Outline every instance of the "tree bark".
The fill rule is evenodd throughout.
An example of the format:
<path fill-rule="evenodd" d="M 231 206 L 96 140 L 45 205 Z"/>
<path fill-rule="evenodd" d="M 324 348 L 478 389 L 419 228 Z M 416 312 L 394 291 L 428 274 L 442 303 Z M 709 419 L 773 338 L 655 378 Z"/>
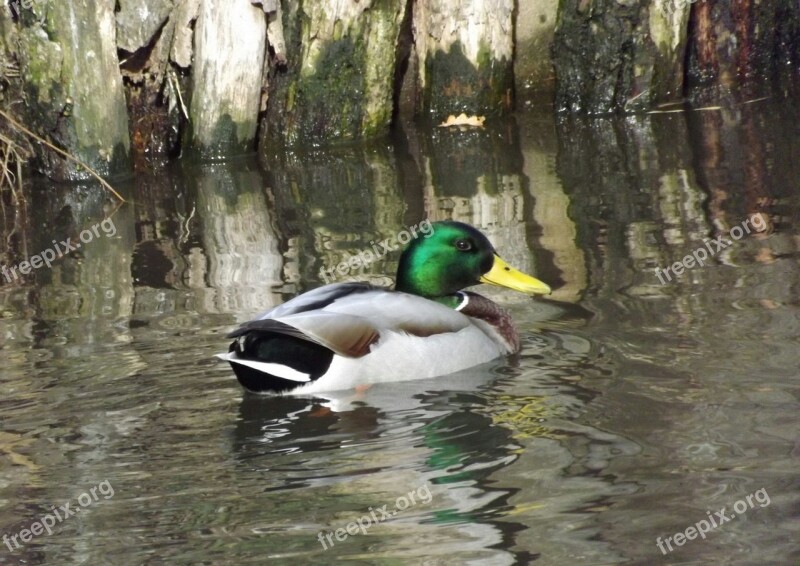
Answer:
<path fill-rule="evenodd" d="M 534 99 L 551 100 L 555 90 L 555 79 L 551 51 L 558 10 L 558 0 L 530 0 L 526 2 L 519 2 L 516 17 L 514 76 L 515 76 L 515 99 Z"/>
<path fill-rule="evenodd" d="M 61 147 L 103 175 L 114 174 L 129 170 L 129 147 L 128 120 L 117 52 L 113 0 L 40 0 L 26 10 L 22 4 L 14 26 L 4 26 L 13 36 L 11 43 L 17 45 L 23 86 L 28 102 L 23 118 L 36 131 L 47 134 Z M 90 175 L 83 169 L 53 153 L 45 152 L 42 157 L 41 172 L 58 181 L 88 179 Z M 8 19 L 10 15 L 3 9 L 3 18 Z"/>
<path fill-rule="evenodd" d="M 353 139 L 387 133 L 392 118 L 392 88 L 395 65 L 395 51 L 404 5 L 404 0 L 334 0 L 318 1 L 286 0 L 282 6 L 286 51 L 286 65 L 278 67 L 269 87 L 269 100 L 263 127 L 262 151 L 284 144 L 318 143 Z"/>
<path fill-rule="evenodd" d="M 450 114 L 468 113 L 468 115 L 498 113 L 509 110 L 513 103 L 513 0 L 478 0 L 454 3 L 450 0 L 421 0 L 413 5 L 413 22 L 418 71 L 419 111 L 439 121 Z"/>
<path fill-rule="evenodd" d="M 117 47 L 131 53 L 150 43 L 160 29 L 164 26 L 175 7 L 175 0 L 117 0 L 120 10 L 116 13 L 117 33 Z"/>
<path fill-rule="evenodd" d="M 559 111 L 582 112 L 603 114 L 620 111 L 643 111 L 661 102 L 681 99 L 683 90 L 683 63 L 686 45 L 687 21 L 691 4 L 677 0 L 595 0 L 562 0 L 559 11 L 559 19 L 554 42 L 554 62 L 558 79 L 556 94 L 556 106 Z"/>
<path fill-rule="evenodd" d="M 689 25 L 690 39 L 687 75 L 691 98 L 698 102 L 702 102 L 720 88 L 729 88 L 746 84 L 760 90 L 771 86 L 771 79 L 780 79 L 794 71 L 800 61 L 800 5 L 796 2 L 755 2 L 751 0 L 743 0 L 736 2 L 718 2 L 706 0 L 695 3 Z"/>
<path fill-rule="evenodd" d="M 225 4 L 212 0 L 203 0 L 195 27 L 194 60 L 192 74 L 189 146 L 205 157 L 216 157 L 252 150 L 256 133 L 261 94 L 263 64 L 266 51 L 266 18 L 262 10 L 254 6 L 247 0 L 234 0 Z"/>

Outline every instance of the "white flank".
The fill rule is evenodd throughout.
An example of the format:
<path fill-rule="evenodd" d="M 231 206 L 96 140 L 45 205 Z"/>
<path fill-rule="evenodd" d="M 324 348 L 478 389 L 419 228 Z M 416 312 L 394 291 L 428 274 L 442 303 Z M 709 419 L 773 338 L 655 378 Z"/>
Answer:
<path fill-rule="evenodd" d="M 449 374 L 487 362 L 507 353 L 505 348 L 490 338 L 476 326 L 472 325 L 459 331 L 424 337 L 412 336 L 404 333 L 386 332 L 368 354 L 361 358 L 346 358 L 336 354 L 328 371 L 318 379 L 285 393 L 289 395 L 301 395 L 320 392 L 351 389 L 360 385 L 430 378 Z"/>

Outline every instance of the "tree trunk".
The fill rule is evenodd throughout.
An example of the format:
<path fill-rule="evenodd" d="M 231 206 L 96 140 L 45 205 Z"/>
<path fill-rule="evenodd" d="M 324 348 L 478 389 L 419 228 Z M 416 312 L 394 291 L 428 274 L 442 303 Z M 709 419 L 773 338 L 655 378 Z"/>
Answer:
<path fill-rule="evenodd" d="M 516 32 L 514 69 L 515 83 L 515 93 L 517 100 L 533 98 L 551 100 L 555 89 L 555 79 L 551 51 L 558 10 L 558 0 L 530 0 L 526 2 L 519 2 L 516 18 Z"/>
<path fill-rule="evenodd" d="M 29 103 L 22 119 L 40 133 L 48 133 L 56 143 L 103 175 L 115 174 L 129 169 L 129 138 L 127 113 L 117 53 L 113 0 L 40 0 L 27 9 L 24 4 L 17 4 L 16 26 L 4 25 L 13 37 L 11 43 L 17 43 L 23 86 Z M 52 152 L 42 155 L 42 172 L 56 180 L 75 180 L 89 178 L 88 172 Z M 3 18 L 9 18 L 8 12 L 3 10 Z"/>
<path fill-rule="evenodd" d="M 203 0 L 195 27 L 194 62 L 192 69 L 192 96 L 189 110 L 190 120 L 190 147 L 205 157 L 215 157 L 252 150 L 256 133 L 261 94 L 263 64 L 266 51 L 266 19 L 263 11 L 251 4 L 249 0 L 234 0 L 225 4 L 212 0 Z"/>
<path fill-rule="evenodd" d="M 759 90 L 770 86 L 770 79 L 794 72 L 800 62 L 800 5 L 796 2 L 755 2 L 751 0 L 742 0 L 738 2 L 718 2 L 706 0 L 694 5 L 689 27 L 690 35 L 688 74 L 687 83 L 691 87 L 690 96 L 700 103 L 719 88 L 730 88 L 746 82 Z"/>
<path fill-rule="evenodd" d="M 404 8 L 404 0 L 335 0 L 315 1 L 285 0 L 282 7 L 286 49 L 286 65 L 278 67 L 269 87 L 270 96 L 263 127 L 262 151 L 282 144 L 293 145 L 299 142 L 316 143 L 353 139 L 387 133 L 392 118 L 392 89 L 395 66 L 395 50 Z"/>
<path fill-rule="evenodd" d="M 643 111 L 662 101 L 680 100 L 683 89 L 683 63 L 686 44 L 687 20 L 691 4 L 677 0 L 595 0 L 563 0 L 560 5 L 559 20 L 554 43 L 554 62 L 558 79 L 556 95 L 556 106 L 559 111 L 583 112 L 602 114 L 620 111 Z"/>
<path fill-rule="evenodd" d="M 418 73 L 419 110 L 438 121 L 450 114 L 465 113 L 469 115 L 499 113 L 510 109 L 513 102 L 513 0 L 475 0 L 471 2 L 453 2 L 449 0 L 421 0 L 413 5 L 413 21 Z"/>

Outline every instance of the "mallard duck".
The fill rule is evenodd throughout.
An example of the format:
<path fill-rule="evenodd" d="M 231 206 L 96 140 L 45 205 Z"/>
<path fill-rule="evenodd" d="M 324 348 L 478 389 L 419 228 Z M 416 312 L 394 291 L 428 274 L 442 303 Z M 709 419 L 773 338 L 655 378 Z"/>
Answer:
<path fill-rule="evenodd" d="M 234 339 L 228 353 L 217 355 L 230 363 L 239 381 L 246 389 L 254 392 L 303 394 L 348 389 L 374 383 L 433 377 L 453 373 L 520 350 L 520 341 L 510 315 L 490 299 L 462 289 L 481 283 L 494 284 L 530 294 L 550 294 L 548 285 L 507 265 L 498 255 L 486 236 L 471 226 L 455 221 L 433 222 L 428 234 L 411 241 L 401 255 L 394 291 L 358 282 L 333 283 L 305 293 L 242 325 L 227 336 Z"/>

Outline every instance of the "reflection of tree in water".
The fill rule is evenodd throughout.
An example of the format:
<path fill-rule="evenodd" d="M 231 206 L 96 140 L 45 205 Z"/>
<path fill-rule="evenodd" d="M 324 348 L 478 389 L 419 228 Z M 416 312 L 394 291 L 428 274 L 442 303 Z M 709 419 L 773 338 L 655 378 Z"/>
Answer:
<path fill-rule="evenodd" d="M 361 251 L 371 249 L 379 242 L 394 237 L 404 228 L 404 207 L 397 170 L 397 162 L 391 147 L 384 142 L 378 142 L 369 147 L 348 147 L 319 152 L 300 153 L 278 163 L 270 163 L 269 179 L 277 213 L 277 223 L 289 246 L 288 256 L 292 259 L 287 266 L 293 280 L 303 285 L 323 280 L 320 274 L 321 269 L 331 269 Z M 338 281 L 353 277 L 384 285 L 392 282 L 385 275 L 393 276 L 399 255 L 399 251 L 374 261 L 364 269 L 354 268 L 343 276 L 337 273 Z"/>
<path fill-rule="evenodd" d="M 572 203 L 570 213 L 578 228 L 578 241 L 587 258 L 590 285 L 582 305 L 600 314 L 590 327 L 616 364 L 614 374 L 595 382 L 605 395 L 589 405 L 585 418 L 601 429 L 619 431 L 644 448 L 641 458 L 616 460 L 615 476 L 640 485 L 637 493 L 623 500 L 617 499 L 598 519 L 607 540 L 629 551 L 629 560 L 647 560 L 649 549 L 641 549 L 641 540 L 676 527 L 672 518 L 693 509 L 702 514 L 706 486 L 727 490 L 760 465 L 744 454 L 751 450 L 763 459 L 762 446 L 781 451 L 773 439 L 789 431 L 780 413 L 759 407 L 758 426 L 744 423 L 735 407 L 749 406 L 765 376 L 785 375 L 796 369 L 796 350 L 786 346 L 796 329 L 797 243 L 794 226 L 780 220 L 794 213 L 797 172 L 796 109 L 755 103 L 686 114 L 631 117 L 625 119 L 565 120 L 559 124 L 558 172 Z M 679 262 L 707 239 L 728 235 L 730 229 L 756 214 L 769 216 L 773 232 L 746 235 L 704 267 L 695 268 L 661 286 L 653 270 Z M 647 520 L 630 525 L 630 513 L 641 513 Z M 781 388 L 774 383 L 763 386 L 773 394 Z M 648 510 L 658 507 L 664 510 L 656 516 Z M 683 480 L 700 477 L 696 486 Z M 694 547 L 691 551 L 702 555 L 704 547 Z M 738 466 L 736 472 L 727 473 L 728 466 Z M 773 430 L 768 438 L 758 431 Z"/>

